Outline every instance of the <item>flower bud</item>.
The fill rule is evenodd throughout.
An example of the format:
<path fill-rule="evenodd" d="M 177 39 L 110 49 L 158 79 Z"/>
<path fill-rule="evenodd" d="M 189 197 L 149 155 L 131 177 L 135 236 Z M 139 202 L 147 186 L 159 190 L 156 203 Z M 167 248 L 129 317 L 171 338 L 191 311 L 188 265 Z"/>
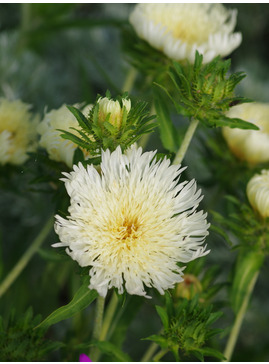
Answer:
<path fill-rule="evenodd" d="M 262 170 L 261 174 L 257 174 L 252 177 L 248 183 L 247 188 L 247 193 L 248 199 L 253 209 L 259 213 L 259 215 L 265 218 L 269 217 L 269 170 Z"/>
<path fill-rule="evenodd" d="M 187 274 L 183 277 L 184 279 L 185 280 L 177 284 L 175 293 L 175 297 L 177 298 L 181 297 L 182 298 L 186 298 L 190 300 L 195 294 L 202 292 L 202 286 L 198 278 L 191 274 Z"/>
<path fill-rule="evenodd" d="M 128 114 L 131 108 L 131 101 L 128 99 L 122 99 L 122 108 L 118 100 L 115 101 L 110 99 L 106 97 L 102 98 L 100 97 L 97 102 L 98 102 L 99 106 L 99 111 L 98 118 L 100 123 L 105 123 L 103 122 L 107 121 L 111 124 L 118 129 L 121 127 L 123 115 L 123 107 L 125 107 Z"/>
<path fill-rule="evenodd" d="M 223 130 L 223 135 L 229 147 L 234 155 L 240 159 L 246 161 L 251 164 L 257 164 L 269 161 L 269 104 L 261 103 L 246 103 L 232 107 L 226 115 L 232 118 L 239 118 L 250 122 L 258 126 L 261 130 L 249 130 L 225 127 Z"/>

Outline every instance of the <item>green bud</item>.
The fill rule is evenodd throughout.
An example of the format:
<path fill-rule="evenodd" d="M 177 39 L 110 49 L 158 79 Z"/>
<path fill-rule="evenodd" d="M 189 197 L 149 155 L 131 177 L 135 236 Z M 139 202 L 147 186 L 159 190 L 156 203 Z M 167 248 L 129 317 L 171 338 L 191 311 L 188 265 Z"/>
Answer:
<path fill-rule="evenodd" d="M 136 105 L 132 105 L 130 100 L 126 94 L 118 97 L 115 100 L 111 98 L 109 92 L 105 97 L 98 97 L 95 103 L 86 116 L 77 108 L 69 106 L 68 108 L 76 118 L 79 124 L 80 129 L 73 129 L 77 132 L 73 134 L 62 130 L 62 137 L 70 140 L 81 148 L 86 149 L 93 158 L 88 159 L 85 163 L 91 163 L 98 164 L 97 156 L 100 156 L 101 150 L 110 149 L 111 152 L 116 149 L 119 144 L 123 151 L 134 143 L 144 134 L 152 132 L 156 124 L 149 122 L 156 117 L 150 115 L 146 109 L 147 103 L 139 101 Z"/>
<path fill-rule="evenodd" d="M 169 75 L 174 85 L 174 89 L 173 94 L 160 84 L 159 86 L 164 89 L 175 105 L 178 112 L 188 117 L 197 119 L 209 127 L 229 126 L 233 128 L 252 129 L 259 129 L 256 125 L 237 118 L 228 118 L 225 114 L 229 109 L 233 105 L 252 101 L 245 98 L 235 96 L 234 92 L 235 86 L 246 76 L 242 72 L 238 72 L 228 75 L 230 64 L 230 60 L 223 61 L 219 56 L 214 59 L 209 63 L 203 65 L 203 57 L 197 51 L 194 64 L 188 64 L 184 66 L 177 62 L 173 62 L 173 66 L 170 68 Z"/>

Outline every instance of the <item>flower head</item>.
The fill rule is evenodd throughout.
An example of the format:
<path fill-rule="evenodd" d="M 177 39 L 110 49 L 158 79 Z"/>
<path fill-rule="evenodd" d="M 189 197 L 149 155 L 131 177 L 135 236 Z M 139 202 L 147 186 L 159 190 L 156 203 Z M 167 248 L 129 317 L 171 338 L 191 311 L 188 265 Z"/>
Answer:
<path fill-rule="evenodd" d="M 236 23 L 237 10 L 227 10 L 222 4 L 206 4 L 202 3 L 196 4 L 181 3 L 175 4 L 147 4 L 143 3 L 136 6 L 130 17 L 130 21 L 138 35 L 152 46 L 165 53 L 168 57 L 177 61 L 187 59 L 191 62 L 194 62 L 196 49 L 204 56 L 204 62 L 209 62 L 216 56 L 226 56 L 239 46 L 242 40 L 241 33 L 233 33 Z"/>
<path fill-rule="evenodd" d="M 241 105 L 233 106 L 226 115 L 233 118 L 241 118 L 249 121 L 258 126 L 261 130 L 245 130 L 234 128 L 232 129 L 227 127 L 223 128 L 223 135 L 230 149 L 239 159 L 247 161 L 251 164 L 255 164 L 269 161 L 269 104 L 263 103 L 246 103 Z"/>
<path fill-rule="evenodd" d="M 18 165 L 24 163 L 28 158 L 27 153 L 35 150 L 37 136 L 36 131 L 37 117 L 33 117 L 32 113 L 29 110 L 31 106 L 19 100 L 12 101 L 2 98 L 0 100 L 0 164 L 4 165 L 8 163 Z"/>
<path fill-rule="evenodd" d="M 178 262 L 188 262 L 208 253 L 202 245 L 206 236 L 209 225 L 206 220 L 206 214 L 196 210 L 202 198 L 200 190 L 196 191 L 196 181 L 178 183 L 181 171 L 178 166 L 171 165 L 169 160 L 156 161 L 154 157 L 156 152 L 147 152 L 142 154 L 142 148 L 137 149 L 133 146 L 123 154 L 119 146 L 112 154 L 109 150 L 102 151 L 101 176 L 91 164 L 86 170 L 81 163 L 69 174 L 65 173 L 64 183 L 71 200 L 68 218 L 56 217 L 55 231 L 60 236 L 60 243 L 54 244 L 54 247 L 67 247 L 66 252 L 83 267 L 90 266 L 90 289 L 96 289 L 101 296 L 105 296 L 108 289 L 114 287 L 118 289 L 119 293 L 123 293 L 124 287 L 128 293 L 145 296 L 145 287 L 155 287 L 162 295 L 166 289 L 171 288 L 178 282 L 182 281 L 183 268 L 178 266 Z"/>
<path fill-rule="evenodd" d="M 121 127 L 123 115 L 123 109 L 125 106 L 125 108 L 128 114 L 131 108 L 131 103 L 130 99 L 122 98 L 122 108 L 118 100 L 115 101 L 106 97 L 102 98 L 100 97 L 97 102 L 98 102 L 99 106 L 99 112 L 98 116 L 100 124 L 101 123 L 105 123 L 103 122 L 108 121 L 114 126 L 118 129 Z"/>
<path fill-rule="evenodd" d="M 64 162 L 67 166 L 72 167 L 73 163 L 73 158 L 75 150 L 78 146 L 69 140 L 63 139 L 61 135 L 62 133 L 59 129 L 65 130 L 71 132 L 76 135 L 80 135 L 77 131 L 71 128 L 79 128 L 79 125 L 75 117 L 68 109 L 66 105 L 62 105 L 59 109 L 53 110 L 45 114 L 44 118 L 38 126 L 37 130 L 41 137 L 39 142 L 40 146 L 46 149 L 48 153 L 50 159 L 60 162 Z M 92 105 L 87 105 L 83 111 L 84 113 L 88 112 Z M 85 158 L 88 154 L 86 151 L 84 151 Z"/>
<path fill-rule="evenodd" d="M 250 203 L 254 210 L 258 212 L 263 218 L 269 217 L 269 170 L 262 170 L 261 174 L 257 174 L 252 177 L 248 183 L 247 188 L 247 193 L 248 199 Z"/>

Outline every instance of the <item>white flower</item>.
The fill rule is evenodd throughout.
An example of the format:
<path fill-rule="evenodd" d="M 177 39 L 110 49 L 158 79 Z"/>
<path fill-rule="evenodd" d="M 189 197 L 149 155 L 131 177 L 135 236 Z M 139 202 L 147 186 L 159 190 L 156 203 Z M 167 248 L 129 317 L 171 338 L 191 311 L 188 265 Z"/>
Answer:
<path fill-rule="evenodd" d="M 73 159 L 74 153 L 77 147 L 72 141 L 64 139 L 61 136 L 62 132 L 57 129 L 60 129 L 71 132 L 73 134 L 79 136 L 79 133 L 75 130 L 71 128 L 79 129 L 79 124 L 75 117 L 69 110 L 66 105 L 62 105 L 58 110 L 52 110 L 48 113 L 46 113 L 42 121 L 39 125 L 37 129 L 38 133 L 41 135 L 40 142 L 39 141 L 40 146 L 46 149 L 48 153 L 50 159 L 60 162 L 64 162 L 67 166 L 72 167 L 73 163 Z M 87 105 L 83 111 L 84 114 L 88 113 L 92 106 L 93 105 Z M 83 151 L 86 158 L 88 155 L 88 151 Z"/>
<path fill-rule="evenodd" d="M 152 46 L 163 52 L 170 58 L 178 61 L 186 59 L 194 63 L 196 49 L 204 56 L 204 62 L 209 62 L 216 56 L 226 56 L 240 45 L 242 38 L 241 33 L 233 33 L 236 24 L 237 10 L 227 10 L 222 4 L 206 4 L 202 3 L 194 4 L 190 3 L 154 4 L 143 3 L 137 5 L 130 16 L 130 21 L 138 35 Z"/>
<path fill-rule="evenodd" d="M 0 100 L 0 164 L 3 165 L 9 163 L 17 165 L 24 163 L 28 158 L 28 152 L 32 152 L 35 150 L 37 142 L 36 143 L 37 136 L 36 129 L 37 121 L 37 117 L 34 117 L 30 111 L 30 105 L 26 104 L 19 100 L 12 101 L 2 98 Z"/>
<path fill-rule="evenodd" d="M 109 120 L 108 120 L 111 124 L 119 129 L 121 127 L 123 115 L 123 107 L 125 107 L 128 114 L 131 108 L 131 103 L 130 99 L 127 99 L 123 98 L 122 101 L 123 106 L 122 108 L 118 100 L 115 101 L 110 99 L 106 97 L 102 98 L 100 97 L 97 102 L 98 102 L 99 106 L 99 111 L 98 118 L 100 123 L 106 122 L 109 114 Z"/>
<path fill-rule="evenodd" d="M 228 127 L 223 128 L 223 135 L 230 149 L 239 159 L 244 160 L 252 164 L 267 162 L 269 161 L 269 104 L 263 103 L 245 103 L 245 104 L 233 106 L 226 115 L 232 118 L 240 118 L 248 121 L 258 126 L 261 130 L 246 130 L 234 128 L 233 129 Z"/>
<path fill-rule="evenodd" d="M 142 148 L 137 149 L 133 146 L 123 155 L 120 146 L 112 153 L 108 150 L 102 152 L 101 176 L 92 165 L 85 169 L 80 162 L 70 174 L 64 173 L 65 185 L 71 200 L 69 215 L 66 219 L 56 215 L 55 231 L 59 236 L 61 242 L 53 245 L 55 247 L 67 247 L 66 252 L 83 267 L 90 266 L 90 289 L 96 289 L 101 296 L 106 296 L 108 288 L 116 287 L 121 294 L 125 288 L 128 293 L 145 296 L 145 287 L 155 287 L 162 295 L 166 289 L 171 288 L 178 282 L 182 281 L 183 268 L 178 266 L 178 262 L 189 262 L 208 253 L 202 245 L 206 236 L 209 225 L 206 220 L 206 214 L 196 210 L 202 198 L 201 191 L 197 191 L 195 181 L 178 183 L 181 171 L 180 166 L 170 165 L 170 161 L 165 159 L 157 162 L 154 158 L 156 152 L 147 152 L 142 154 Z"/>
<path fill-rule="evenodd" d="M 263 218 L 269 217 L 269 170 L 262 170 L 261 174 L 257 174 L 252 177 L 248 183 L 247 188 L 247 193 L 248 199 L 250 203 L 254 210 L 258 212 Z"/>

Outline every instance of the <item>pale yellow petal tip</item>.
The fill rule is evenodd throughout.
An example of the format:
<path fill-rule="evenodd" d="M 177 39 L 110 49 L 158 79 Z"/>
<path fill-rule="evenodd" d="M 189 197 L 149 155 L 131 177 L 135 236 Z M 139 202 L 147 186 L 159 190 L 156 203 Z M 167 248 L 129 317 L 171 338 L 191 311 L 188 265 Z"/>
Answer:
<path fill-rule="evenodd" d="M 19 100 L 11 101 L 2 97 L 0 100 L 0 164 L 3 165 L 10 163 L 10 164 L 19 165 L 24 163 L 29 157 L 28 153 L 35 151 L 37 144 L 37 137 L 36 126 L 39 119 L 38 115 L 34 115 L 30 110 L 31 106 Z"/>
<path fill-rule="evenodd" d="M 269 103 L 256 103 L 246 103 L 241 105 L 233 106 L 227 114 L 228 117 L 235 118 L 239 118 L 250 122 L 258 126 L 260 130 L 246 130 L 226 127 L 222 129 L 224 138 L 233 154 L 241 160 L 243 160 L 253 165 L 260 163 L 269 162 Z"/>
<path fill-rule="evenodd" d="M 100 123 L 104 123 L 105 121 L 109 121 L 110 125 L 111 124 L 118 129 L 122 126 L 123 113 L 124 106 L 128 114 L 131 108 L 131 103 L 130 99 L 123 98 L 122 101 L 122 108 L 118 100 L 115 101 L 106 97 L 102 98 L 101 96 L 98 100 L 99 108 L 98 120 Z"/>
<path fill-rule="evenodd" d="M 247 194 L 250 204 L 255 211 L 257 211 L 262 218 L 266 218 L 269 217 L 269 170 L 262 170 L 261 174 L 257 174 L 252 177 L 248 183 L 247 188 Z"/>
<path fill-rule="evenodd" d="M 222 4 L 188 4 L 184 3 L 172 4 L 144 4 L 136 5 L 129 19 L 139 37 L 147 41 L 151 46 L 160 50 L 170 58 L 178 61 L 186 59 L 193 63 L 197 49 L 204 57 L 204 62 L 210 62 L 215 56 L 219 55 L 223 57 L 228 55 L 240 45 L 242 40 L 242 33 L 233 33 L 236 23 L 237 11 L 226 9 Z"/>

